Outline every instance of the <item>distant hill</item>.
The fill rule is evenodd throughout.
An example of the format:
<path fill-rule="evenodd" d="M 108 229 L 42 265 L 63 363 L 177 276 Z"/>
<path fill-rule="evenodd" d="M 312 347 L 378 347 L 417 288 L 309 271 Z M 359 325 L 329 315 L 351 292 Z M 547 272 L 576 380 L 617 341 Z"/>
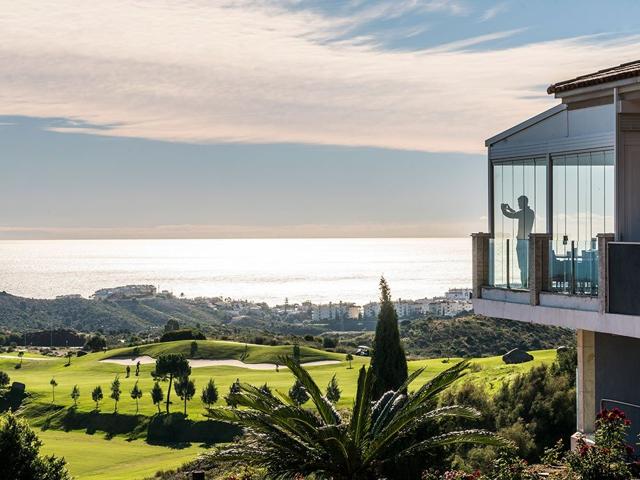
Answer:
<path fill-rule="evenodd" d="M 177 319 L 182 324 L 200 323 L 204 325 L 218 324 L 221 315 L 208 306 L 190 300 L 154 297 L 138 299 L 97 301 L 80 298 L 32 299 L 15 296 L 4 292 L 0 292 L 0 328 L 14 330 L 58 328 L 70 328 L 80 331 L 91 332 L 100 329 L 104 331 L 119 331 L 126 330 L 134 332 L 154 327 L 161 327 L 171 318 Z"/>

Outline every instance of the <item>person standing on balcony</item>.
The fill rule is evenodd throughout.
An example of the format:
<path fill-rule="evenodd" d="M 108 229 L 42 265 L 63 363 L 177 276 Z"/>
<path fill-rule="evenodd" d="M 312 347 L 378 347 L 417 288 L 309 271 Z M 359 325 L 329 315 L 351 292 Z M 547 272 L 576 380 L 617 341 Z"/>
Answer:
<path fill-rule="evenodd" d="M 508 218 L 518 220 L 518 229 L 516 247 L 517 258 L 520 271 L 521 284 L 523 288 L 527 288 L 528 282 L 528 243 L 529 235 L 532 231 L 535 217 L 535 213 L 529 206 L 529 200 L 527 196 L 523 195 L 518 198 L 518 205 L 520 210 L 516 211 L 506 203 L 501 204 L 502 214 Z"/>

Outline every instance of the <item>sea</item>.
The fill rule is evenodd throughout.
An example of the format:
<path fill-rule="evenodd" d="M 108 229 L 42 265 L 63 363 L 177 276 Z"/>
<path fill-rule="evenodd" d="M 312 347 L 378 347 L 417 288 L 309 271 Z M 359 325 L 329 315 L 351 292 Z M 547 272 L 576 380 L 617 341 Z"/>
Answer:
<path fill-rule="evenodd" d="M 309 301 L 319 303 L 344 301 L 363 304 L 377 299 L 379 278 L 384 275 L 389 283 L 393 299 L 416 299 L 441 295 L 451 287 L 471 287 L 471 239 L 467 238 L 302 239 L 72 240 L 0 240 L 0 290 L 19 296 L 38 298 L 53 298 L 60 295 L 77 294 L 88 297 L 97 289 L 132 284 L 153 284 L 159 289 L 190 297 L 220 297 L 265 302 L 271 305 Z"/>

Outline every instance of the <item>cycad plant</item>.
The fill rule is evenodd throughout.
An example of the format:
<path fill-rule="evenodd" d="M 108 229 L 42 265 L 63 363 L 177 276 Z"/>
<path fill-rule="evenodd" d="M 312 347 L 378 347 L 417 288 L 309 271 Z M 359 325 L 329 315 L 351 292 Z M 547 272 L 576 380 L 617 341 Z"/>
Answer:
<path fill-rule="evenodd" d="M 222 449 L 214 454 L 213 459 L 222 462 L 247 464 L 264 468 L 271 479 L 290 479 L 299 476 L 336 480 L 370 480 L 378 478 L 382 468 L 391 463 L 439 446 L 457 443 L 470 443 L 492 445 L 505 445 L 504 441 L 490 432 L 482 430 L 453 431 L 416 439 L 415 431 L 446 417 L 477 418 L 478 412 L 462 405 L 433 408 L 435 397 L 463 375 L 469 363 L 461 361 L 411 393 L 406 393 L 410 385 L 424 370 L 415 371 L 398 390 L 385 393 L 376 403 L 372 402 L 372 369 L 362 367 L 359 373 L 357 390 L 350 418 L 344 418 L 322 393 L 307 371 L 288 357 L 283 362 L 307 391 L 312 402 L 312 408 L 305 408 L 280 393 L 280 398 L 266 394 L 256 387 L 241 383 L 237 393 L 229 394 L 237 408 L 215 408 L 208 411 L 209 417 L 244 427 L 245 434 L 241 442 Z"/>

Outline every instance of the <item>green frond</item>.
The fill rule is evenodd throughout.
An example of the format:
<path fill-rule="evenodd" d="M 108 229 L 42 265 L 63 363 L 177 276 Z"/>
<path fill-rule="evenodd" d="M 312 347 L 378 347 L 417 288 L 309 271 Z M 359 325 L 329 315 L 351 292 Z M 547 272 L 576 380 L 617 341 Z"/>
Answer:
<path fill-rule="evenodd" d="M 341 423 L 342 419 L 333 405 L 322 393 L 320 389 L 307 370 L 302 367 L 296 362 L 288 356 L 281 359 L 282 363 L 290 369 L 293 374 L 300 382 L 304 387 L 309 395 L 323 421 L 328 425 Z"/>
<path fill-rule="evenodd" d="M 509 441 L 489 431 L 477 429 L 470 429 L 468 430 L 450 432 L 436 436 L 416 444 L 402 451 L 398 456 L 404 456 L 417 453 L 431 449 L 436 447 L 457 444 L 469 443 L 479 445 L 501 447 L 508 447 L 512 445 Z"/>
<path fill-rule="evenodd" d="M 362 445 L 369 432 L 370 423 L 371 401 L 371 395 L 373 371 L 370 367 L 367 370 L 363 365 L 359 372 L 357 387 L 352 417 L 349 428 L 354 442 L 358 446 Z"/>

